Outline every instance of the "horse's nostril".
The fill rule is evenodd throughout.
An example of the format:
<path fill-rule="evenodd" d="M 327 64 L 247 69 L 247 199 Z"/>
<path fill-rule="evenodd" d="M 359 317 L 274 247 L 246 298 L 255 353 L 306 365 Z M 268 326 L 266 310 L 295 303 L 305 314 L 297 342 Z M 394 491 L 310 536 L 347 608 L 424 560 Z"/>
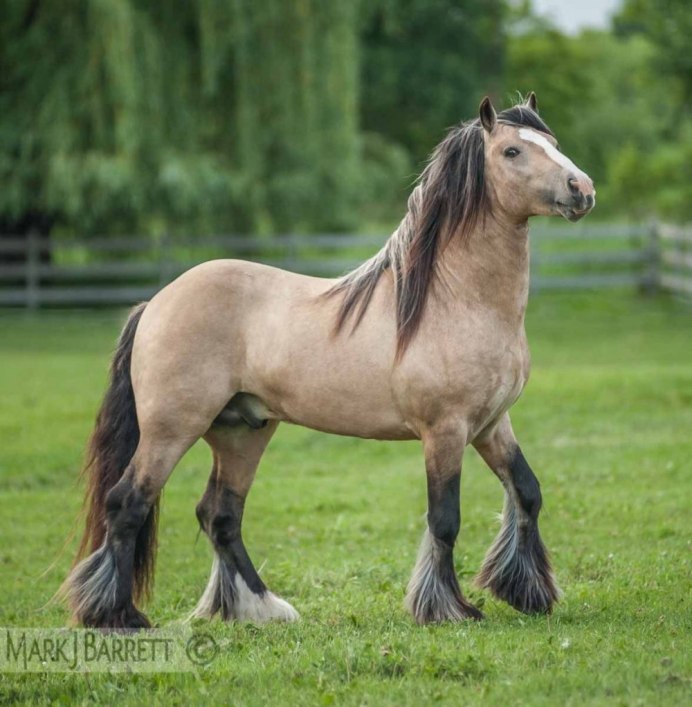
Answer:
<path fill-rule="evenodd" d="M 571 177 L 567 179 L 568 186 L 569 188 L 572 193 L 579 193 L 580 190 L 578 181 L 575 177 Z"/>

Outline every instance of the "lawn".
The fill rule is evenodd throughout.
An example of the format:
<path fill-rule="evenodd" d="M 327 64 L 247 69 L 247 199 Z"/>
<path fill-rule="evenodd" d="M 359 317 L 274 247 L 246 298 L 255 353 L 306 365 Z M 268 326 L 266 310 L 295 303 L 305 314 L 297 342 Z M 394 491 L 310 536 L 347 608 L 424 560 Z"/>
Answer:
<path fill-rule="evenodd" d="M 298 624 L 257 626 L 214 623 L 205 626 L 222 649 L 218 659 L 197 673 L 143 675 L 0 674 L 0 701 L 33 704 L 80 702 L 189 704 L 222 701 L 237 704 L 572 704 L 692 704 L 690 573 L 690 500 L 692 496 L 692 306 L 667 299 L 600 294 L 540 295 L 531 301 L 527 322 L 534 363 L 531 381 L 513 411 L 514 428 L 543 488 L 542 530 L 565 595 L 551 617 L 526 617 L 472 587 L 471 580 L 493 538 L 502 501 L 501 486 L 472 449 L 466 454 L 462 486 L 462 529 L 455 557 L 465 593 L 487 614 L 485 622 L 416 627 L 402 608 L 402 599 L 424 525 L 425 483 L 419 446 L 414 443 L 381 443 L 329 436 L 287 426 L 280 429 L 267 452 L 246 508 L 245 541 L 267 584 L 290 601 L 303 616 Z M 67 616 L 60 606 L 42 608 L 68 571 L 74 541 L 49 572 L 72 526 L 82 496 L 75 477 L 104 383 L 108 358 L 124 312 L 3 312 L 0 323 L 0 626 L 64 626 Z M 205 536 L 198 538 L 194 507 L 205 486 L 211 458 L 199 444 L 181 462 L 166 488 L 163 501 L 156 594 L 147 611 L 156 624 L 166 626 L 190 612 L 206 583 L 211 555 Z"/>

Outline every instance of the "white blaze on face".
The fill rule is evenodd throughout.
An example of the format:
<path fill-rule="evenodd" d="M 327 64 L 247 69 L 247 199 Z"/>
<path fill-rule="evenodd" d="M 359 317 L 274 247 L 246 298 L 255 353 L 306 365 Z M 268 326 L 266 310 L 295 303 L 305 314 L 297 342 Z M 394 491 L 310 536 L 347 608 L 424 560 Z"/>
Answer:
<path fill-rule="evenodd" d="M 574 175 L 578 179 L 587 178 L 587 175 L 580 170 L 571 160 L 553 146 L 546 137 L 531 129 L 525 128 L 520 128 L 518 132 L 520 137 L 524 140 L 537 145 L 542 148 L 548 157 L 557 164 Z"/>

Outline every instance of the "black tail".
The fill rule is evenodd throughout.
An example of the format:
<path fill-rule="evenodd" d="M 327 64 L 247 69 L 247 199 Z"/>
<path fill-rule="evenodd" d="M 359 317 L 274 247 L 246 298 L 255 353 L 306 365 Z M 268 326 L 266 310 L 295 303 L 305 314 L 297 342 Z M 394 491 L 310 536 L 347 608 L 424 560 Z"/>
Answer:
<path fill-rule="evenodd" d="M 121 334 L 111 366 L 110 383 L 97 417 L 95 426 L 90 440 L 83 474 L 87 484 L 85 494 L 86 526 L 77 555 L 76 562 L 88 554 L 96 551 L 104 542 L 106 535 L 106 496 L 123 475 L 135 452 L 139 441 L 139 429 L 130 372 L 134 335 L 147 303 L 141 303 L 133 309 Z M 133 591 L 135 599 L 148 595 L 152 584 L 156 550 L 156 536 L 159 502 L 157 498 L 136 538 L 134 561 Z"/>

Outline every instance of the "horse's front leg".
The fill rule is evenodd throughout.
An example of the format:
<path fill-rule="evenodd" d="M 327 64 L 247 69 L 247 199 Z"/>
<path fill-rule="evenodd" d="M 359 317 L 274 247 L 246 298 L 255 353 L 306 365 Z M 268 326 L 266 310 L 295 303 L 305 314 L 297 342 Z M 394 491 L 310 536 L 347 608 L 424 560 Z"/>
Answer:
<path fill-rule="evenodd" d="M 505 499 L 501 530 L 487 554 L 476 582 L 478 586 L 490 589 L 495 596 L 506 601 L 516 609 L 525 613 L 549 613 L 560 594 L 551 567 L 547 551 L 539 535 L 538 518 L 542 503 L 542 499 L 539 482 L 524 457 L 514 435 L 508 414 L 505 414 L 494 428 L 481 439 L 474 441 L 474 446 L 505 487 Z"/>
<path fill-rule="evenodd" d="M 460 527 L 460 485 L 461 461 L 466 440 L 460 429 L 432 430 L 423 435 L 428 491 L 428 526 L 419 553 L 416 565 L 407 589 L 406 605 L 419 624 L 449 620 L 482 619 L 482 613 L 467 601 L 461 591 L 454 568 L 453 549 Z"/>

